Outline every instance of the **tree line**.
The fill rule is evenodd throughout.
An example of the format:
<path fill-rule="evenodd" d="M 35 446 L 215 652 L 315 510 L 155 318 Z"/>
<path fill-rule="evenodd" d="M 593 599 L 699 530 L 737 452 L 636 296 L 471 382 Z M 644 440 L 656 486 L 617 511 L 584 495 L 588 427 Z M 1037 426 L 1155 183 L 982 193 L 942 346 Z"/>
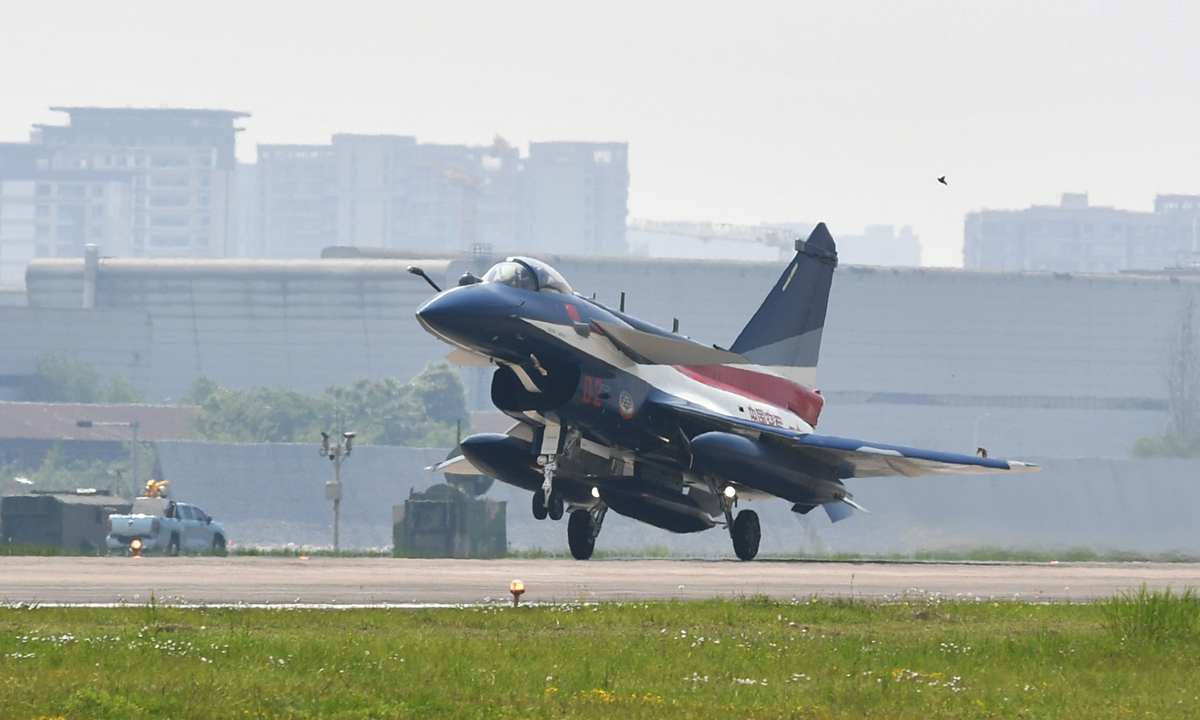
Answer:
<path fill-rule="evenodd" d="M 182 403 L 200 407 L 189 430 L 192 437 L 199 440 L 246 443 L 291 442 L 318 442 L 322 431 L 336 431 L 338 427 L 355 432 L 358 443 L 423 447 L 450 447 L 455 444 L 457 427 L 469 428 L 465 389 L 456 369 L 444 362 L 433 362 L 407 384 L 391 377 L 379 380 L 363 379 L 349 385 L 330 385 L 320 394 L 308 394 L 278 385 L 240 390 L 222 387 L 207 375 L 196 379 Z M 37 358 L 34 374 L 23 384 L 23 397 L 26 401 L 85 403 L 146 403 L 145 393 L 117 373 L 103 384 L 97 367 L 67 354 L 49 352 Z"/>
<path fill-rule="evenodd" d="M 35 372 L 22 383 L 22 396 L 25 401 L 35 402 L 140 404 L 146 402 L 145 394 L 128 379 L 119 374 L 114 374 L 105 385 L 101 383 L 101 374 L 95 365 L 79 360 L 72 354 L 48 352 L 39 356 L 35 362 Z"/>
<path fill-rule="evenodd" d="M 359 443 L 421 447 L 453 447 L 458 426 L 469 427 L 465 390 L 456 370 L 446 363 L 438 362 L 429 364 L 412 382 L 405 384 L 393 378 L 378 380 L 362 379 L 351 385 L 331 385 L 317 396 L 278 386 L 236 390 L 220 387 L 210 378 L 202 377 L 195 381 L 185 403 L 199 405 L 200 411 L 193 421 L 193 434 L 197 439 L 228 442 L 317 442 L 322 431 L 353 430 Z"/>

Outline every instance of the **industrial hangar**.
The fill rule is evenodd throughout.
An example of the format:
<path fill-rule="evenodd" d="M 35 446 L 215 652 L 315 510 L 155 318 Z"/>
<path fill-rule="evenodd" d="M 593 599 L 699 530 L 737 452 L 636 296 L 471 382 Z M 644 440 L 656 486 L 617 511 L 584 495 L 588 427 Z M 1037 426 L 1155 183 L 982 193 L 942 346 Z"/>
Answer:
<path fill-rule="evenodd" d="M 1161 432 L 1167 415 L 1166 366 L 1182 309 L 1200 287 L 1192 278 L 842 266 L 834 278 L 817 383 L 828 401 L 820 425 L 823 432 L 973 452 L 978 445 L 1006 455 L 1121 458 L 1135 439 Z M 98 366 L 102 374 L 122 373 L 156 401 L 169 403 L 183 396 L 199 374 L 236 389 L 277 383 L 310 392 L 367 377 L 412 378 L 428 362 L 446 354 L 443 347 L 419 329 L 412 312 L 431 290 L 404 268 L 418 263 L 441 284 L 453 284 L 464 271 L 482 272 L 495 258 L 478 254 L 432 257 L 399 256 L 389 251 L 331 247 L 320 260 L 190 260 L 98 259 L 87 284 L 83 259 L 35 260 L 27 272 L 27 307 L 0 307 L 0 328 L 10 340 L 0 352 L 0 391 L 10 395 L 43 351 L 67 351 Z M 628 310 L 669 328 L 676 317 L 683 333 L 704 342 L 728 345 L 778 276 L 783 264 L 547 256 L 578 290 L 615 306 L 624 292 Z M 473 410 L 489 410 L 487 369 L 463 369 Z"/>

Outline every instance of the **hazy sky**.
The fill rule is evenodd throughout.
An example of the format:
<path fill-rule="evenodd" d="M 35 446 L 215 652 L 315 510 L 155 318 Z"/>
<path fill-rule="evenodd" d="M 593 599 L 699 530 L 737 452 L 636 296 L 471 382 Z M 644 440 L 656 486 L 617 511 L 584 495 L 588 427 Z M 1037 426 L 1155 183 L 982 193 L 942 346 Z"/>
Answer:
<path fill-rule="evenodd" d="M 0 140 L 25 140 L 34 122 L 62 122 L 49 105 L 208 107 L 249 111 L 238 155 L 252 161 L 256 143 L 325 143 L 336 132 L 406 134 L 424 141 L 488 144 L 496 133 L 522 145 L 531 140 L 613 140 L 630 142 L 631 217 L 735 222 L 827 221 L 834 233 L 859 233 L 866 224 L 912 225 L 923 241 L 925 264 L 960 265 L 963 215 L 970 210 L 1057 203 L 1061 191 L 1090 192 L 1091 203 L 1149 210 L 1156 192 L 1200 192 L 1200 3 L 1008 2 L 997 3 L 537 2 L 68 2 L 5 0 L 0 6 Z"/>

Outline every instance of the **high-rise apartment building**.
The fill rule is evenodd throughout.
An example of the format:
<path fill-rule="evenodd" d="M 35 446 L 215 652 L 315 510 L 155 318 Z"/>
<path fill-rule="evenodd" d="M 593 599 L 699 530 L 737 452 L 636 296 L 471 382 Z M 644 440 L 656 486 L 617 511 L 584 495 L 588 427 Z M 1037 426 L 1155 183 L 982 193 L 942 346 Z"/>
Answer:
<path fill-rule="evenodd" d="M 236 120 L 249 114 L 223 110 L 86 108 L 64 107 L 51 108 L 69 114 L 68 125 L 38 125 L 42 143 L 50 151 L 52 168 L 106 170 L 127 174 L 132 186 L 132 254 L 151 257 L 226 256 L 234 225 L 231 204 L 234 193 Z"/>
<path fill-rule="evenodd" d="M 409 136 L 335 134 L 330 145 L 304 146 L 259 145 L 258 174 L 260 244 L 264 255 L 275 257 L 314 257 L 323 247 L 335 244 L 438 251 L 458 251 L 485 248 L 493 252 L 551 251 L 584 254 L 624 254 L 628 179 L 626 144 L 596 143 L 533 143 L 527 159 L 501 138 L 486 146 L 424 144 Z"/>
<path fill-rule="evenodd" d="M 1200 219 L 1200 195 L 1160 195 L 1156 199 L 1154 212 L 1140 212 L 1088 205 L 1088 195 L 1066 193 L 1059 206 L 1034 206 L 1024 210 L 984 210 L 966 215 L 964 239 L 964 266 L 969 268 L 1097 273 L 1108 273 L 1131 269 L 1160 269 L 1188 264 L 1197 258 L 1197 224 Z"/>
<path fill-rule="evenodd" d="M 23 283 L 24 268 L 33 257 L 80 257 L 85 244 L 99 244 L 107 254 L 153 257 L 220 257 L 230 253 L 234 229 L 235 136 L 239 129 L 233 124 L 246 113 L 216 110 L 55 107 L 69 116 L 66 125 L 36 125 L 29 143 L 0 143 L 0 283 Z"/>
<path fill-rule="evenodd" d="M 128 250 L 132 213 L 132 186 L 127 175 L 119 172 L 81 167 L 55 167 L 53 153 L 38 143 L 0 143 L 0 285 L 23 285 L 25 268 L 34 257 L 74 257 L 83 255 L 83 246 L 89 242 Z"/>
<path fill-rule="evenodd" d="M 236 122 L 249 114 L 224 110 L 55 107 L 67 115 L 67 123 L 36 125 L 29 143 L 0 143 L 0 284 L 20 284 L 31 258 L 82 256 L 84 244 L 97 243 L 107 255 L 146 257 L 316 257 L 324 247 L 336 244 L 435 251 L 552 252 L 597 255 L 624 255 L 628 189 L 627 143 L 532 142 L 528 157 L 498 136 L 489 146 L 420 143 L 412 136 L 337 134 L 328 145 L 259 145 L 257 164 L 239 164 L 235 156 Z"/>
<path fill-rule="evenodd" d="M 836 238 L 839 260 L 844 265 L 862 265 L 920 267 L 921 263 L 921 246 L 919 237 L 913 233 L 911 226 L 902 226 L 897 233 L 893 225 L 868 225 L 859 235 L 838 234 Z M 807 232 L 797 236 L 806 237 Z"/>
<path fill-rule="evenodd" d="M 318 257 L 322 248 L 337 244 L 338 228 L 338 176 L 337 157 L 332 146 L 306 145 L 260 145 L 258 149 L 257 172 L 254 176 L 254 194 L 242 193 L 244 201 L 258 206 L 251 221 L 258 221 L 257 239 L 244 254 L 262 257 Z"/>
<path fill-rule="evenodd" d="M 408 136 L 375 136 L 342 134 L 332 137 L 338 164 L 338 240 L 340 244 L 435 250 L 467 250 L 482 244 L 501 250 L 513 248 L 515 209 L 515 176 L 519 169 L 519 152 L 499 138 L 490 146 L 423 144 Z"/>
<path fill-rule="evenodd" d="M 628 202 L 628 144 L 623 143 L 546 142 L 532 143 L 520 177 L 521 190 L 520 225 L 517 238 L 522 249 L 532 251 L 549 251 L 596 255 L 624 255 L 627 250 L 625 234 Z"/>

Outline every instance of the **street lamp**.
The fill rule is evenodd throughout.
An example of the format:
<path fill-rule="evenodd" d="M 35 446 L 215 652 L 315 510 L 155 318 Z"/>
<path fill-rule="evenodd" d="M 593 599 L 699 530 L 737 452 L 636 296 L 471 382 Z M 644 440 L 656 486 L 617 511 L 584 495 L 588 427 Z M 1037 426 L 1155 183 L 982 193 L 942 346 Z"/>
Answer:
<path fill-rule="evenodd" d="M 327 457 L 333 462 L 334 470 L 334 481 L 326 483 L 325 498 L 333 502 L 334 517 L 333 532 L 333 548 L 336 555 L 339 551 L 339 526 L 340 504 L 342 497 L 342 485 L 340 481 L 340 466 L 343 459 L 349 456 L 352 450 L 352 442 L 356 432 L 342 432 L 340 438 L 335 438 L 331 444 L 331 436 L 325 432 L 321 432 L 322 442 L 320 453 L 322 457 Z"/>
<path fill-rule="evenodd" d="M 131 481 L 130 490 L 131 494 L 136 493 L 136 485 L 138 481 L 138 432 L 139 424 L 137 420 L 130 422 L 125 422 L 107 421 L 95 422 L 91 420 L 77 420 L 76 425 L 81 428 L 87 428 L 108 426 L 129 427 L 132 431 L 131 474 Z"/>

